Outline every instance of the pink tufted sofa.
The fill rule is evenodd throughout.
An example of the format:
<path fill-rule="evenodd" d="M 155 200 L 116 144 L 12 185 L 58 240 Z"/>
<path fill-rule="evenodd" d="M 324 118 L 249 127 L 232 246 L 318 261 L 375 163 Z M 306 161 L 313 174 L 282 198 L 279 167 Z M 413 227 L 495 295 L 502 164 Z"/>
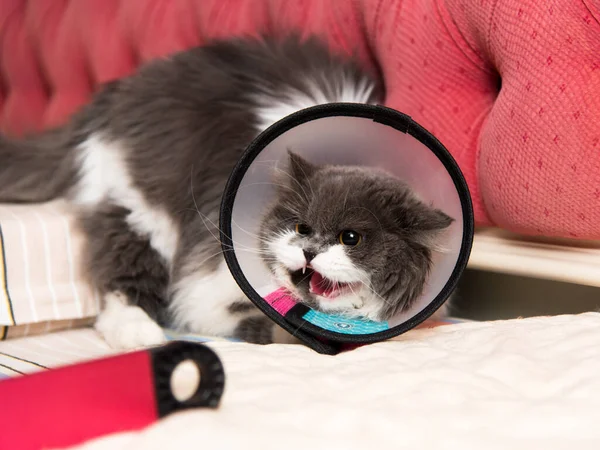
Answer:
<path fill-rule="evenodd" d="M 386 104 L 409 114 L 435 134 L 456 157 L 471 188 L 478 225 L 495 225 L 515 232 L 600 240 L 600 3 L 596 0 L 551 0 L 537 1 L 499 0 L 293 0 L 1 0 L 0 7 L 0 127 L 5 133 L 17 134 L 59 124 L 88 99 L 98 84 L 129 74 L 142 62 L 200 44 L 211 38 L 263 32 L 279 34 L 291 29 L 323 35 L 336 50 L 358 53 L 365 65 L 382 70 L 387 90 Z"/>

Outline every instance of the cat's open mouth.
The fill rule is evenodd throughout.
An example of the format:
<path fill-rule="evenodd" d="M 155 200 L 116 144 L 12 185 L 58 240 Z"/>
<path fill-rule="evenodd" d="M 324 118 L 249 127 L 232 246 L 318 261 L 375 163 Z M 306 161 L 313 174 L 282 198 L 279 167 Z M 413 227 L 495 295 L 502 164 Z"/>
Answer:
<path fill-rule="evenodd" d="M 346 283 L 334 281 L 327 278 L 318 272 L 308 266 L 305 270 L 298 270 L 290 273 L 292 282 L 297 286 L 302 285 L 307 288 L 310 293 L 327 299 L 334 299 L 345 293 L 352 293 L 354 288 L 357 287 L 357 283 Z"/>

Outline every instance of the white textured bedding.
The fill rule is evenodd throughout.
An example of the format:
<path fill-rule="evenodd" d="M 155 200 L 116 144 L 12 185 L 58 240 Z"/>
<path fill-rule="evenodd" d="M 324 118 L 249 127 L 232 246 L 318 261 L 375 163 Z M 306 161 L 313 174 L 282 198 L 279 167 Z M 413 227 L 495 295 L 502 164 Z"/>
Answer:
<path fill-rule="evenodd" d="M 300 346 L 273 346 L 261 347 L 229 342 L 209 343 L 222 357 L 227 374 L 227 385 L 221 408 L 215 411 L 198 410 L 173 416 L 141 432 L 105 437 L 80 447 L 88 450 L 249 449 L 360 449 L 375 448 L 446 449 L 600 449 L 600 313 L 480 323 L 466 323 L 410 332 L 392 342 L 376 344 L 334 357 L 320 356 Z"/>

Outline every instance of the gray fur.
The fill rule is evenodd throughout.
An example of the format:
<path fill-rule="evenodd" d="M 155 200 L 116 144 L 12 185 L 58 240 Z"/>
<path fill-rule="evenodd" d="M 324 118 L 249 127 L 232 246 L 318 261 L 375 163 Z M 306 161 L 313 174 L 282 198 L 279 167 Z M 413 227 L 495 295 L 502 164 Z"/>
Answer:
<path fill-rule="evenodd" d="M 248 301 L 239 301 L 233 303 L 229 305 L 228 310 L 229 310 L 231 314 L 244 314 L 250 312 L 254 309 L 254 305 L 251 303 L 246 302 Z"/>
<path fill-rule="evenodd" d="M 81 176 L 80 145 L 95 135 L 118 145 L 133 186 L 150 206 L 170 217 L 178 236 L 174 260 L 168 261 L 152 247 L 150 237 L 133 231 L 127 221 L 132 212 L 111 198 L 78 209 L 79 222 L 87 238 L 86 271 L 92 284 L 103 293 L 119 291 L 161 325 L 171 326 L 174 320 L 169 304 L 182 286 L 178 282 L 196 273 L 213 273 L 223 261 L 217 236 L 218 211 L 226 179 L 245 148 L 261 130 L 258 110 L 271 100 L 282 99 L 299 92 L 311 97 L 315 87 L 331 98 L 343 82 L 361 84 L 367 77 L 353 61 L 331 55 L 324 45 L 313 39 L 302 42 L 294 37 L 282 40 L 223 40 L 148 63 L 132 76 L 108 84 L 64 127 L 20 140 L 0 139 L 0 201 L 41 202 L 61 196 L 76 198 Z M 283 189 L 278 203 L 266 217 L 263 236 L 305 220 L 328 238 L 305 241 L 306 250 L 317 254 L 329 245 L 332 237 L 342 227 L 367 229 L 365 244 L 351 251 L 353 262 L 370 273 L 372 287 L 387 300 L 381 314 L 385 318 L 411 305 L 422 289 L 431 261 L 430 237 L 449 225 L 451 219 L 416 200 L 408 188 L 390 176 L 358 168 L 326 167 L 318 168 L 292 155 L 291 173 L 296 183 L 308 183 L 315 194 L 299 200 Z M 234 335 L 251 342 L 266 343 L 272 338 L 272 323 L 244 298 L 237 298 L 225 309 L 239 320 Z M 381 93 L 375 88 L 372 99 Z M 305 291 L 308 304 L 312 296 Z"/>
<path fill-rule="evenodd" d="M 241 320 L 235 332 L 235 336 L 243 336 L 243 340 L 258 344 L 268 344 L 273 342 L 274 324 L 267 316 L 256 316 L 254 317 L 246 317 Z"/>
<path fill-rule="evenodd" d="M 75 177 L 73 154 L 67 134 L 62 130 L 54 130 L 35 137 L 27 137 L 21 140 L 13 140 L 0 136 L 0 198 L 4 201 L 16 202 L 47 201 L 63 194 L 72 184 Z"/>

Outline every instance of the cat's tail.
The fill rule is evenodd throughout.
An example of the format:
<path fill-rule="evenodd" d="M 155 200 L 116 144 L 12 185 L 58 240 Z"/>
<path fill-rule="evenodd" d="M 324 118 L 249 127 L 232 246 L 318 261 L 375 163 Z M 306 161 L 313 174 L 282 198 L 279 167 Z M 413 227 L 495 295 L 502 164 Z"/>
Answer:
<path fill-rule="evenodd" d="M 35 136 L 22 139 L 13 139 L 0 135 L 0 202 L 16 202 L 25 203 L 44 202 L 63 196 L 76 181 L 77 175 L 75 160 L 75 148 L 71 145 L 66 128 L 59 128 Z"/>

